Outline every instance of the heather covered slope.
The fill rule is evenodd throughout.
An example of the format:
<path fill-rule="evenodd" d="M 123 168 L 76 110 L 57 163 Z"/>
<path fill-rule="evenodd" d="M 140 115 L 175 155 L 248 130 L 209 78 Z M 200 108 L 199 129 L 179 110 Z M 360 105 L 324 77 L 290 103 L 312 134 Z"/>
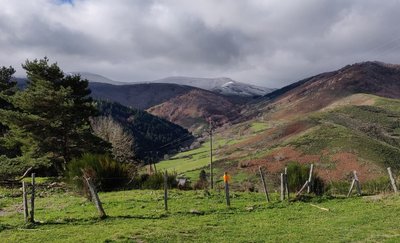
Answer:
<path fill-rule="evenodd" d="M 152 114 L 161 117 L 188 129 L 195 132 L 200 131 L 207 126 L 210 118 L 217 125 L 224 125 L 236 119 L 240 116 L 240 107 L 232 102 L 224 96 L 218 95 L 208 91 L 202 90 L 193 90 L 185 94 L 176 97 L 152 108 L 147 110 Z"/>
<path fill-rule="evenodd" d="M 268 114 L 271 119 L 284 119 L 296 116 L 300 116 L 309 112 L 317 111 L 326 107 L 337 101 L 354 94 L 362 93 L 375 95 L 390 98 L 400 98 L 400 66 L 376 62 L 366 62 L 349 65 L 336 71 L 320 74 L 303 80 L 275 91 L 265 96 L 263 101 L 254 106 L 258 113 L 263 112 Z"/>

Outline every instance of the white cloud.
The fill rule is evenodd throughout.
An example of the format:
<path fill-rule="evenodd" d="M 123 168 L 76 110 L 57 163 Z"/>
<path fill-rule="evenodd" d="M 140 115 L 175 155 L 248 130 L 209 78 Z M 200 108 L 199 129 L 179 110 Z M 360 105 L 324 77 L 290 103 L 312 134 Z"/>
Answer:
<path fill-rule="evenodd" d="M 183 0 L 140 0 L 136 1 L 124 0 L 75 0 L 72 4 L 58 0 L 0 0 L 0 65 L 13 65 L 22 73 L 20 65 L 26 59 L 48 57 L 53 61 L 57 61 L 65 71 L 87 71 L 97 73 L 117 80 L 130 81 L 150 80 L 173 75 L 181 75 L 206 77 L 227 76 L 240 81 L 253 83 L 271 87 L 279 87 L 317 73 L 332 70 L 354 62 L 369 60 L 377 60 L 395 63 L 400 63 L 400 36 L 399 32 L 400 8 L 400 1 L 396 0 L 381 1 L 375 0 L 340 0 L 336 1 L 322 0 L 280 1 L 252 0 L 248 1 L 214 0 L 191 1 Z"/>

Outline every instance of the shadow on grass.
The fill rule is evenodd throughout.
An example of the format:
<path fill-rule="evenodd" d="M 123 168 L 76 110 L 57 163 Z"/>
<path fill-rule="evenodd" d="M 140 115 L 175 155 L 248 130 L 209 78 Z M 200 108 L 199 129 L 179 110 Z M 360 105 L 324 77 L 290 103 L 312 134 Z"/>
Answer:
<path fill-rule="evenodd" d="M 97 218 L 99 217 L 81 218 L 66 218 L 58 220 L 51 220 L 43 222 L 37 222 L 34 224 L 35 226 L 48 225 L 86 225 L 95 223 L 106 222 L 111 222 L 116 220 L 127 219 L 153 220 L 162 219 L 168 217 L 168 214 L 161 214 L 159 215 L 128 215 L 108 216 L 103 219 Z"/>

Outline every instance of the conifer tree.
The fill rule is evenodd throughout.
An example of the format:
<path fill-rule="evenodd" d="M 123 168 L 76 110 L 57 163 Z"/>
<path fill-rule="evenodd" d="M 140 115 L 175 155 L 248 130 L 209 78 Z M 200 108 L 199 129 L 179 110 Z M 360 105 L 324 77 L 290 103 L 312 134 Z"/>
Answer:
<path fill-rule="evenodd" d="M 106 147 L 105 143 L 99 138 L 92 135 L 90 126 L 89 117 L 96 115 L 97 111 L 89 95 L 88 80 L 82 80 L 79 75 L 65 75 L 56 63 L 50 64 L 49 59 L 45 58 L 40 60 L 27 61 L 22 66 L 26 71 L 28 80 L 26 89 L 17 92 L 10 100 L 16 111 L 8 111 L 5 113 L 9 124 L 13 124 L 13 131 L 21 131 L 13 133 L 16 136 L 25 136 L 24 140 L 30 139 L 38 145 L 31 155 L 36 158 L 46 158 L 50 160 L 53 166 L 59 170 L 65 169 L 65 164 L 69 162 L 71 159 L 80 155 L 84 152 L 103 152 Z"/>

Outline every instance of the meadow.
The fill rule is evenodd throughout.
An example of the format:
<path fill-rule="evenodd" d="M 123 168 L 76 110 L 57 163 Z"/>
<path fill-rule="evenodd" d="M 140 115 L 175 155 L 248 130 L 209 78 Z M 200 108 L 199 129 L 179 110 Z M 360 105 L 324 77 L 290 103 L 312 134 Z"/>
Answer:
<path fill-rule="evenodd" d="M 25 224 L 22 213 L 21 192 L 17 189 L 0 189 L 0 242 L 347 242 L 351 241 L 374 242 L 400 242 L 400 231 L 397 220 L 400 216 L 400 197 L 393 195 L 384 195 L 346 198 L 340 197 L 311 197 L 301 201 L 279 202 L 277 194 L 272 194 L 272 203 L 267 203 L 263 194 L 254 192 L 231 192 L 231 207 L 226 207 L 223 190 L 214 190 L 208 194 L 203 191 L 185 191 L 173 190 L 169 191 L 169 210 L 165 212 L 163 202 L 163 192 L 159 190 L 135 190 L 103 193 L 99 194 L 108 217 L 104 220 L 98 219 L 96 209 L 90 201 L 70 191 L 49 189 L 42 187 L 37 191 L 36 210 L 36 224 Z M 329 211 L 322 210 L 318 207 L 329 209 Z"/>

